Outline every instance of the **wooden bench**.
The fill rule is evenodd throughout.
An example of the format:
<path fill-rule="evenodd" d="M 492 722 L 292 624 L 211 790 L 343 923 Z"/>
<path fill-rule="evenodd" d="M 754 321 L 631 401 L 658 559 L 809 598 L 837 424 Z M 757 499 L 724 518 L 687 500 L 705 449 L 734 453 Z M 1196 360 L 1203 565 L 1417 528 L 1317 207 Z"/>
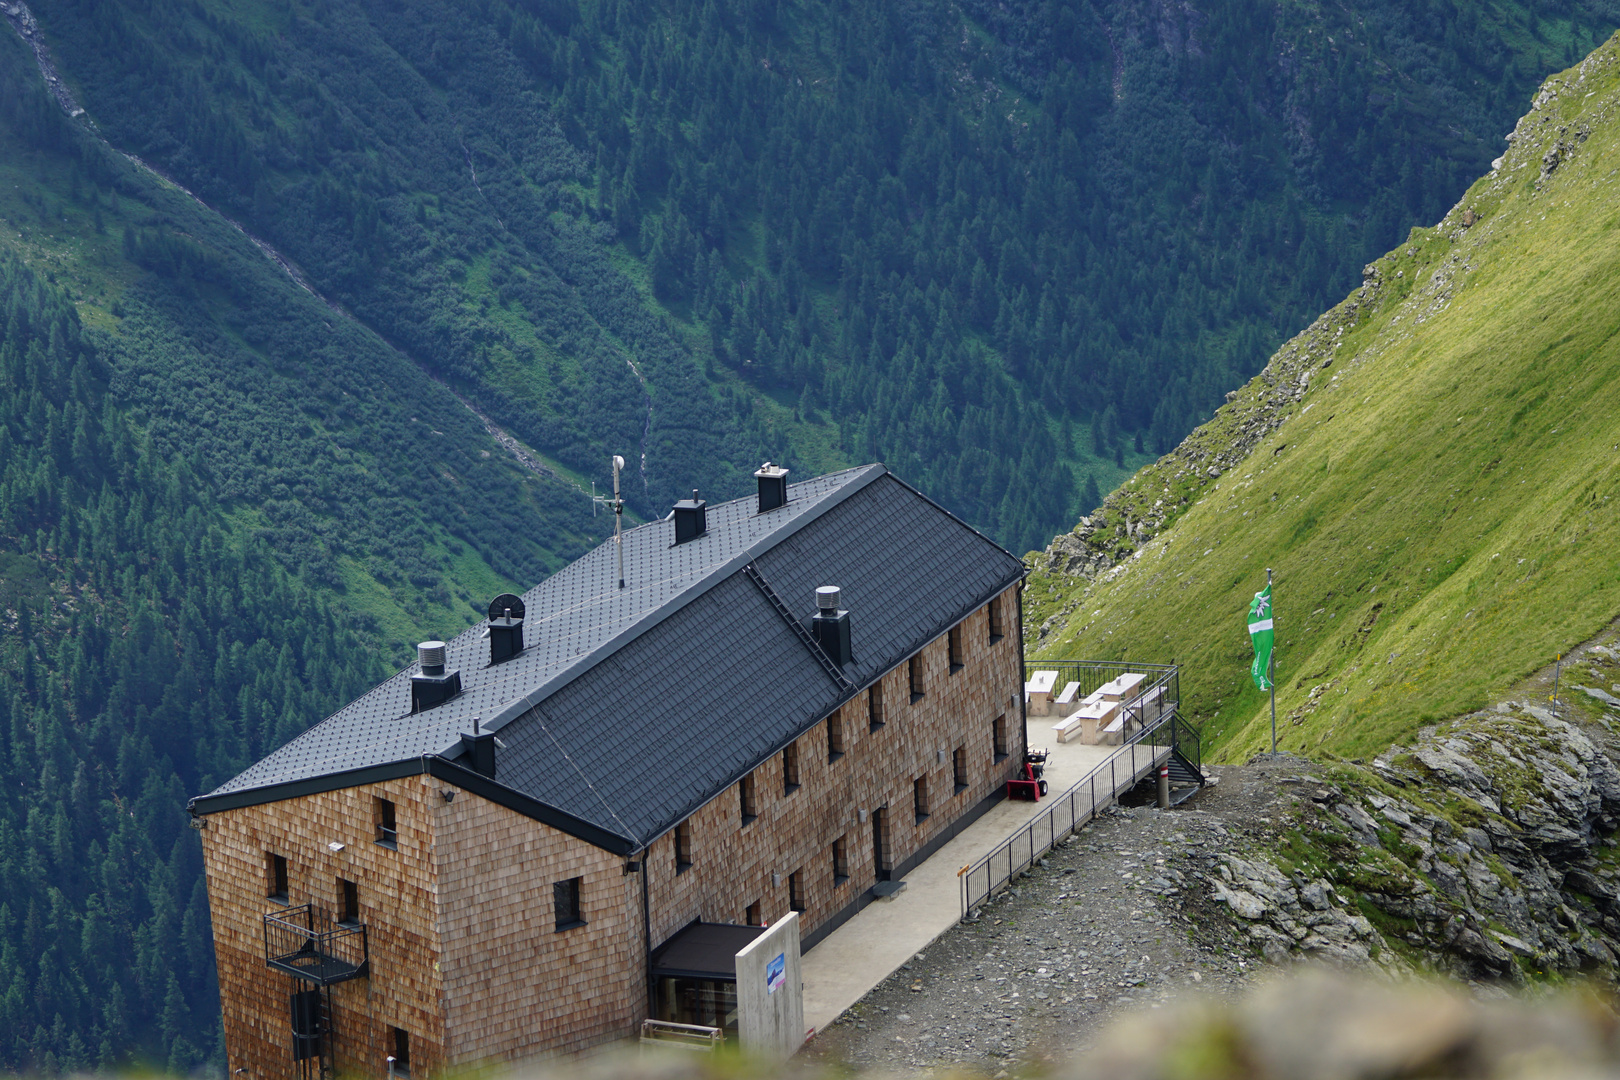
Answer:
<path fill-rule="evenodd" d="M 1065 686 L 1063 690 L 1054 700 L 1054 705 L 1058 707 L 1059 715 L 1067 716 L 1072 713 L 1076 704 L 1076 699 L 1080 685 L 1079 681 L 1070 681 Z"/>

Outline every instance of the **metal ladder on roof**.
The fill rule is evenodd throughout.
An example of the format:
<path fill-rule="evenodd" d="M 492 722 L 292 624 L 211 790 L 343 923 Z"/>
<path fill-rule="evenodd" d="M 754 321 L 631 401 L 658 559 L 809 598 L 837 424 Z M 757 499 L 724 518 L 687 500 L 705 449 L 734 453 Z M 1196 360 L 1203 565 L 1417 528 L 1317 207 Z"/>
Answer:
<path fill-rule="evenodd" d="M 755 584 L 784 620 L 789 625 L 832 680 L 847 693 L 854 693 L 857 688 L 830 659 L 820 645 L 775 592 L 754 564 L 750 562 L 743 569 L 744 574 Z"/>

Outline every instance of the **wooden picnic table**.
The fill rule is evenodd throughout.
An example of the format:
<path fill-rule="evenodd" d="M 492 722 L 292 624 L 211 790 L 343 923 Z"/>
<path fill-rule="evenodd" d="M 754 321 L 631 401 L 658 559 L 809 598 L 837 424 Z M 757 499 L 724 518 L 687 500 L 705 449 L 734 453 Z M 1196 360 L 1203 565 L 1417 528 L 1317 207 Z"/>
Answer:
<path fill-rule="evenodd" d="M 1025 693 L 1030 712 L 1042 716 L 1049 715 L 1052 693 L 1059 673 L 1055 670 L 1039 670 L 1034 672 L 1032 677 L 1025 685 Z"/>

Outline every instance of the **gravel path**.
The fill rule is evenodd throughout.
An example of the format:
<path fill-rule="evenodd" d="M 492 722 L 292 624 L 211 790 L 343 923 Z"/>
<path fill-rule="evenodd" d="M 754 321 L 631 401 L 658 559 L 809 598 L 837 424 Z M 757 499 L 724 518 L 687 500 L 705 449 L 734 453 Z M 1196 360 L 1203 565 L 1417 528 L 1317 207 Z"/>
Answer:
<path fill-rule="evenodd" d="M 1187 992 L 1239 992 L 1264 964 L 1205 881 L 1223 851 L 1242 854 L 1275 836 L 1311 764 L 1282 756 L 1274 761 L 1209 770 L 1219 781 L 1174 810 L 1116 807 L 1061 846 L 1010 890 L 988 903 L 976 920 L 958 925 L 878 987 L 806 1047 L 803 1055 L 813 1061 L 901 1071 L 964 1066 L 999 1075 L 1022 1066 L 1048 1062 L 1072 1049 L 1084 1050 L 1102 1028 L 1122 1012 L 1159 1006 Z"/>

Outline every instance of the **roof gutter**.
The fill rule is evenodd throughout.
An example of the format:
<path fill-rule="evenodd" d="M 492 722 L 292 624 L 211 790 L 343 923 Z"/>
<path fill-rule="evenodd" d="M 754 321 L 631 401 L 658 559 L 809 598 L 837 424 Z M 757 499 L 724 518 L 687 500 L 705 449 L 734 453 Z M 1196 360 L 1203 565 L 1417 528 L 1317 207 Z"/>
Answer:
<path fill-rule="evenodd" d="M 436 754 L 307 779 L 216 795 L 195 797 L 188 802 L 188 811 L 195 817 L 405 777 L 427 774 L 614 854 L 629 855 L 641 848 L 634 840 L 603 828 L 515 790 Z"/>

